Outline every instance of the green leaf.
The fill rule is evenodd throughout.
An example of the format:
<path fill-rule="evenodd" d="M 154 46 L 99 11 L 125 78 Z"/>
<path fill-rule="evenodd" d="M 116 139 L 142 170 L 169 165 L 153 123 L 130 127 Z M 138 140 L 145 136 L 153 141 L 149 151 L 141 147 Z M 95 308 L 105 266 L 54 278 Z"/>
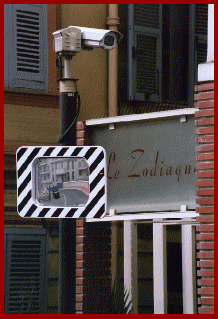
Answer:
<path fill-rule="evenodd" d="M 111 306 L 110 313 L 113 314 L 133 314 L 133 304 L 131 299 L 130 298 L 130 293 L 127 289 L 123 287 L 121 280 L 120 280 L 117 275 L 114 280 L 114 281 L 111 292 Z"/>

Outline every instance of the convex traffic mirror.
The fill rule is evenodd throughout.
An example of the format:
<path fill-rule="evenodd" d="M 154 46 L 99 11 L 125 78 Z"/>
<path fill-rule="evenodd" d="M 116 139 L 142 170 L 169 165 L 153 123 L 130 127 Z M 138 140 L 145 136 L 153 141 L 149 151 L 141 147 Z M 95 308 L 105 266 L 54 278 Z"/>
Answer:
<path fill-rule="evenodd" d="M 104 216 L 106 212 L 106 193 L 107 189 L 106 180 L 106 155 L 103 147 L 87 146 L 82 147 L 70 146 L 56 146 L 39 147 L 32 146 L 30 147 L 23 147 L 19 148 L 16 155 L 17 165 L 17 181 L 18 203 L 18 212 L 21 217 L 46 218 L 100 218 Z"/>
<path fill-rule="evenodd" d="M 76 157 L 39 157 L 33 163 L 32 171 L 33 173 L 33 183 L 35 187 L 33 190 L 33 197 L 37 205 L 45 206 L 68 207 L 74 207 L 85 206 L 88 200 L 90 191 L 89 178 L 89 167 L 87 162 L 84 158 Z"/>

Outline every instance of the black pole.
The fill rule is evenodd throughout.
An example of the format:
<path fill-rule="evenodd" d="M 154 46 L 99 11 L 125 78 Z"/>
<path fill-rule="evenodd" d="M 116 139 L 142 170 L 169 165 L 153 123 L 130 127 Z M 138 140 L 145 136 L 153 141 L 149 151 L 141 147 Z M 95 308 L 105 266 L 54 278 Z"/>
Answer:
<path fill-rule="evenodd" d="M 75 272 L 76 266 L 76 223 L 75 219 L 65 218 L 67 219 L 60 219 L 59 224 L 59 298 L 58 302 L 59 306 L 58 310 L 59 314 L 75 314 L 75 280 L 76 276 Z M 60 132 L 59 143 L 64 146 L 76 146 L 76 125 L 78 94 L 76 88 L 76 80 L 67 78 L 68 79 L 60 79 Z"/>

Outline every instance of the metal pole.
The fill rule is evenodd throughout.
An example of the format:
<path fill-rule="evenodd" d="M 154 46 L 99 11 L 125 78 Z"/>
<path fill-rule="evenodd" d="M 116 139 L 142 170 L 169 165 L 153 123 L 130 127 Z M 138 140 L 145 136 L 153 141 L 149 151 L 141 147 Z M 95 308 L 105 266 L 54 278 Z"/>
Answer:
<path fill-rule="evenodd" d="M 75 286 L 76 240 L 76 224 L 75 219 L 60 219 L 59 224 L 59 280 L 58 293 L 59 297 L 58 304 L 58 314 L 75 314 Z M 60 105 L 60 143 L 64 146 L 72 146 L 76 145 L 76 127 L 77 105 L 77 95 L 76 80 L 70 78 L 70 57 L 64 57 L 64 78 L 59 79 Z"/>

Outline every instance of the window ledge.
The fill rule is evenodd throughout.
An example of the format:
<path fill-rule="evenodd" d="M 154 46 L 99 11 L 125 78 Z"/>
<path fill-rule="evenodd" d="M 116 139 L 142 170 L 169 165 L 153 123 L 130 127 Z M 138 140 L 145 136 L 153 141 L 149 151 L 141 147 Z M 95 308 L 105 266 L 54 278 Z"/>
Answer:
<path fill-rule="evenodd" d="M 210 62 L 208 62 L 201 64 L 198 65 L 198 80 L 199 82 L 214 81 L 214 62 L 212 61 Z"/>
<path fill-rule="evenodd" d="M 119 116 L 115 117 L 111 117 L 95 119 L 87 120 L 86 122 L 86 126 L 101 125 L 106 124 L 125 123 L 123 122 L 141 121 L 154 119 L 161 118 L 166 118 L 173 117 L 190 115 L 194 115 L 197 110 L 196 108 L 184 108 L 186 109 L 171 110 L 167 111 L 155 112 L 141 114 L 127 115 Z"/>
<path fill-rule="evenodd" d="M 49 108 L 59 108 L 59 94 L 54 94 L 38 92 L 17 91 L 13 90 L 5 89 L 4 92 L 4 103 L 7 104 L 19 105 L 28 106 L 42 107 Z"/>

